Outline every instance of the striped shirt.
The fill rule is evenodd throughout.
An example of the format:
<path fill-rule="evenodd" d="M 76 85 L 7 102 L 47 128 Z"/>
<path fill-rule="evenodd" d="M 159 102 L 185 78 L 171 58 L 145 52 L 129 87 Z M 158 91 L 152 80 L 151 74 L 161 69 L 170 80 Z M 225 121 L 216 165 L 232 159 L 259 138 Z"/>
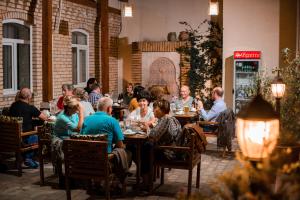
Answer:
<path fill-rule="evenodd" d="M 89 101 L 92 105 L 94 107 L 98 106 L 97 105 L 98 100 L 102 97 L 102 95 L 97 93 L 93 91 L 89 94 L 88 102 Z"/>

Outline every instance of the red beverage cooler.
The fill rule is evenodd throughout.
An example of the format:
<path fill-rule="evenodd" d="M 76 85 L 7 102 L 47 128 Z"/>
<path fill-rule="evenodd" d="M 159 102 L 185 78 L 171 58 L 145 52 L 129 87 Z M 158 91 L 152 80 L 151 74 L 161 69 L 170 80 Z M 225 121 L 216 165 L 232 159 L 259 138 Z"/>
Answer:
<path fill-rule="evenodd" d="M 234 80 L 233 89 L 233 109 L 235 113 L 238 113 L 242 107 L 246 105 L 256 94 L 256 84 L 257 74 L 260 67 L 260 63 L 261 53 L 260 51 L 235 51 L 234 54 L 234 67 L 233 82 Z"/>

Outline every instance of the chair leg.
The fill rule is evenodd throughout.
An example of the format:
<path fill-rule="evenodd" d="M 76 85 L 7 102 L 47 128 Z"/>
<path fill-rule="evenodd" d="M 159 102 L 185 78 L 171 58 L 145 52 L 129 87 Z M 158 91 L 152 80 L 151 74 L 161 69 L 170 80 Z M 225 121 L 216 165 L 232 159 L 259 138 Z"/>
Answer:
<path fill-rule="evenodd" d="M 71 200 L 71 192 L 70 188 L 69 177 L 67 176 L 65 176 L 65 184 L 66 190 L 67 200 Z"/>
<path fill-rule="evenodd" d="M 196 188 L 198 188 L 199 190 L 200 184 L 200 174 L 201 166 L 201 162 L 199 162 L 197 166 L 197 170 L 196 183 Z"/>
<path fill-rule="evenodd" d="M 161 171 L 161 185 L 165 184 L 164 183 L 164 168 L 162 166 Z"/>
<path fill-rule="evenodd" d="M 188 182 L 188 197 L 190 197 L 191 193 L 192 179 L 192 173 L 193 169 L 189 169 Z"/>
<path fill-rule="evenodd" d="M 20 152 L 16 152 L 16 163 L 18 172 L 18 176 L 21 177 L 22 175 L 22 156 Z"/>
<path fill-rule="evenodd" d="M 110 190 L 109 179 L 107 176 L 105 179 L 105 195 L 107 200 L 111 199 L 110 198 Z"/>
<path fill-rule="evenodd" d="M 41 150 L 39 150 L 39 156 L 40 170 L 40 186 L 44 185 L 44 159 L 43 159 Z"/>
<path fill-rule="evenodd" d="M 160 170 L 159 166 L 156 166 L 156 178 L 160 178 L 160 171 L 159 168 Z"/>

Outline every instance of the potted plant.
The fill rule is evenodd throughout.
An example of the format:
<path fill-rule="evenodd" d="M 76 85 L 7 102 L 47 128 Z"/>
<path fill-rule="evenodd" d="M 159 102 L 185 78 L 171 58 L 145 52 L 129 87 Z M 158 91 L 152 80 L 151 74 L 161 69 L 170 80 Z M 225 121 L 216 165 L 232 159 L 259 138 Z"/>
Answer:
<path fill-rule="evenodd" d="M 286 86 L 285 94 L 281 101 L 281 107 L 280 111 L 281 125 L 280 138 L 278 146 L 278 149 L 284 150 L 288 150 L 290 153 L 290 159 L 295 160 L 299 160 L 300 144 L 300 54 L 293 54 L 291 50 L 285 47 L 282 51 L 283 58 L 285 65 L 280 68 L 281 72 L 281 76 Z"/>
<path fill-rule="evenodd" d="M 211 101 L 210 96 L 212 90 L 214 86 L 220 86 L 222 79 L 222 31 L 218 24 L 214 22 L 208 20 L 204 20 L 198 27 L 194 28 L 187 22 L 178 22 L 185 26 L 185 31 L 188 35 L 185 45 L 178 48 L 176 51 L 184 55 L 184 62 L 188 62 L 190 64 L 190 68 L 187 73 L 189 86 L 192 94 L 194 96 L 196 91 L 204 103 L 204 108 L 210 108 L 213 102 Z M 206 31 L 201 30 L 202 28 L 208 26 Z M 183 62 L 179 65 L 183 66 Z"/>

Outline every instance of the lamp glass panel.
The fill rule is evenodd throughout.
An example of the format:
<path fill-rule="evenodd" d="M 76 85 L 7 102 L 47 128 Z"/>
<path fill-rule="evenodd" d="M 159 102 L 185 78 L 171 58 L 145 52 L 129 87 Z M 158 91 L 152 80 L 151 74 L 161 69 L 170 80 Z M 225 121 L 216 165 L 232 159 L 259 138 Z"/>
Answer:
<path fill-rule="evenodd" d="M 276 98 L 282 98 L 285 92 L 285 84 L 281 83 L 273 83 L 275 84 L 271 84 L 271 88 L 273 96 Z"/>
<path fill-rule="evenodd" d="M 279 134 L 279 119 L 272 119 L 264 121 L 253 120 L 249 120 L 238 118 L 236 123 L 238 142 L 244 156 L 250 159 L 257 160 L 267 157 L 274 149 L 276 145 Z"/>

